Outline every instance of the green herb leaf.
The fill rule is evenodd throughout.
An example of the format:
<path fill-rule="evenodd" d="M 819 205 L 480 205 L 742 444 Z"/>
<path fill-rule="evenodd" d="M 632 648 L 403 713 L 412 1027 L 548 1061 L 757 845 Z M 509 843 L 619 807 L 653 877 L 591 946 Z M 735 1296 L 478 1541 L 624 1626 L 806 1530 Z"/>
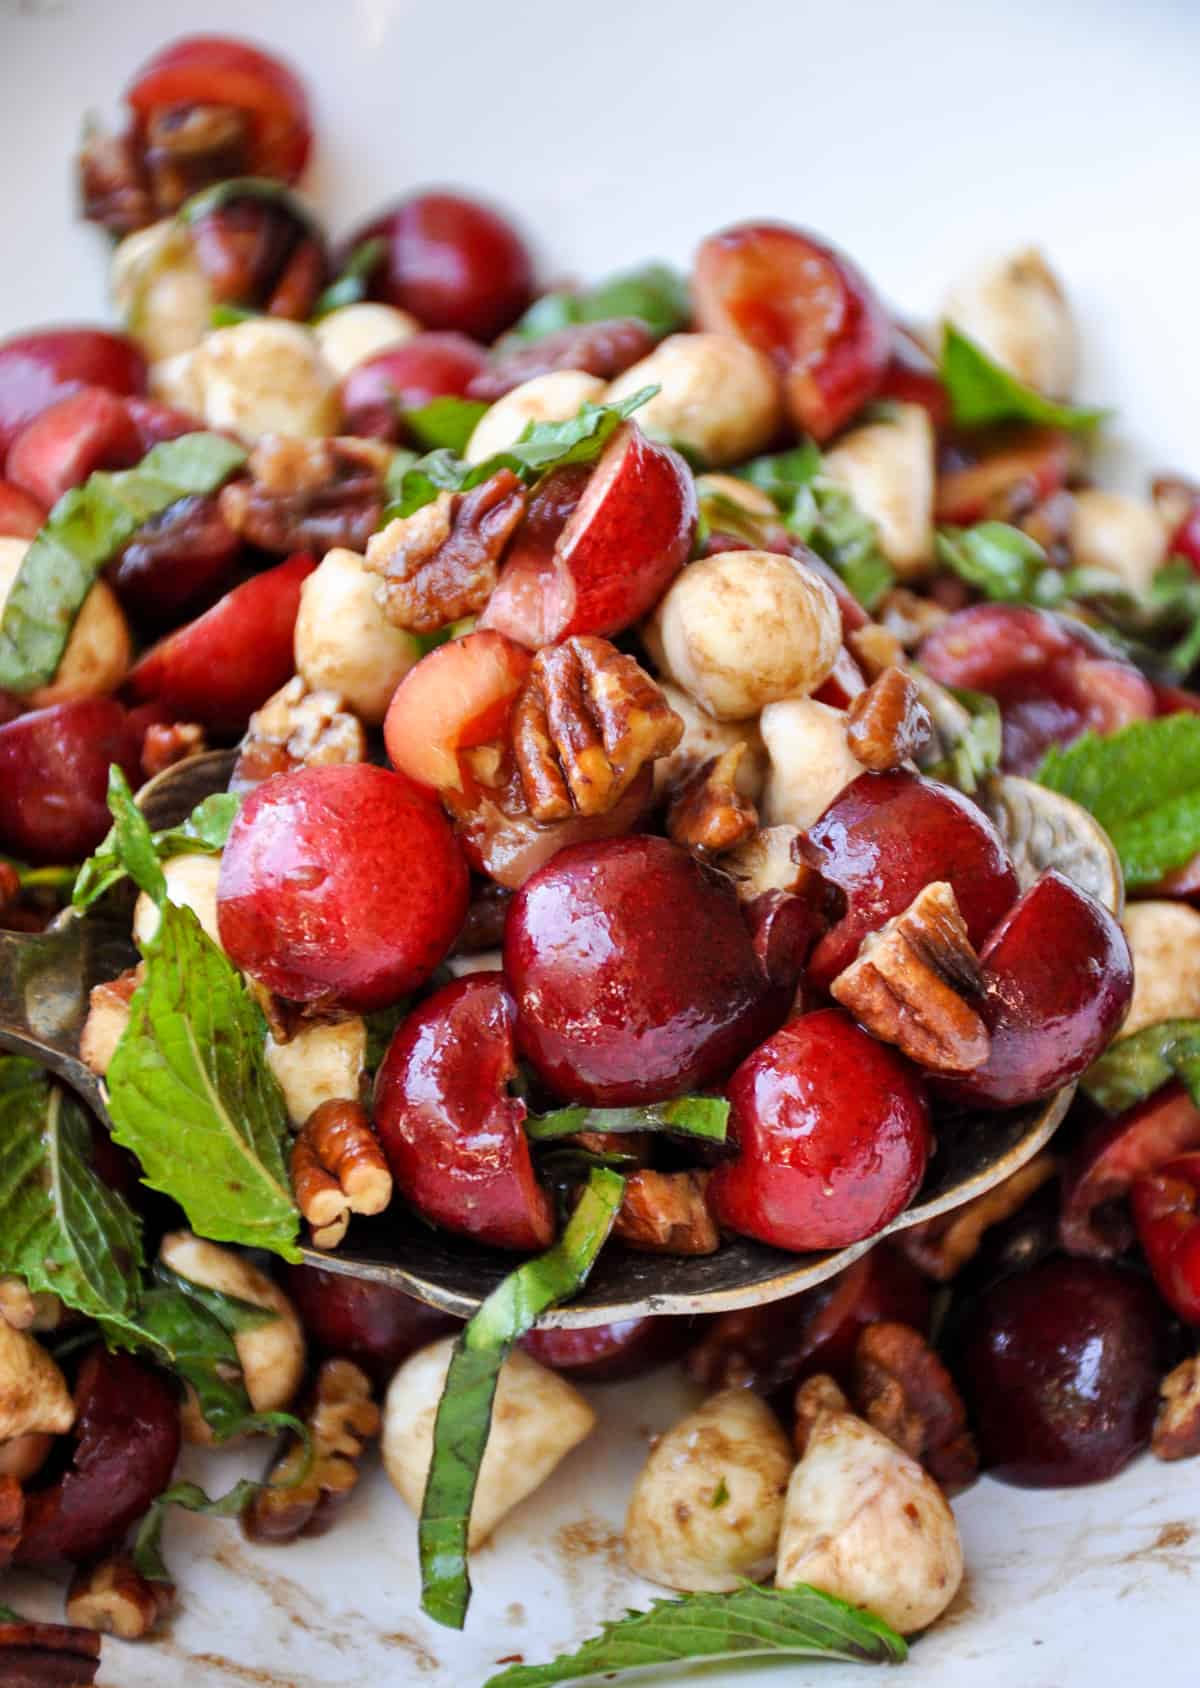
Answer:
<path fill-rule="evenodd" d="M 0 1623 L 11 1624 L 23 1624 L 28 1621 L 12 1608 L 0 1601 Z"/>
<path fill-rule="evenodd" d="M 377 237 L 361 243 L 354 249 L 341 273 L 319 296 L 313 309 L 312 320 L 317 321 L 339 308 L 360 302 L 366 297 L 372 273 L 386 256 L 387 244 L 383 238 Z"/>
<path fill-rule="evenodd" d="M 1104 738 L 1089 733 L 1065 748 L 1052 747 L 1035 776 L 1041 783 L 1081 803 L 1107 831 L 1121 859 L 1127 885 L 1133 890 L 1156 884 L 1165 874 L 1187 862 L 1200 850 L 1200 716 L 1179 714 L 1134 723 Z"/>
<path fill-rule="evenodd" d="M 487 1444 L 498 1376 L 510 1349 L 545 1310 L 580 1291 L 610 1231 L 624 1192 L 624 1180 L 612 1170 L 595 1169 L 560 1239 L 549 1251 L 514 1270 L 486 1299 L 464 1329 L 455 1346 L 437 1414 L 432 1455 L 419 1526 L 423 1610 L 436 1621 L 459 1630 L 463 1626 L 471 1592 L 467 1561 L 468 1523 L 481 1461 Z"/>
<path fill-rule="evenodd" d="M 998 521 L 985 521 L 965 530 L 952 527 L 942 528 L 937 535 L 936 548 L 939 562 L 991 600 L 999 602 L 1032 602 L 1037 581 L 1048 566 L 1048 559 L 1042 547 L 1020 529 Z"/>
<path fill-rule="evenodd" d="M 1103 409 L 1070 406 L 1050 400 L 1002 368 L 986 352 L 951 323 L 945 323 L 940 363 L 940 377 L 949 397 L 954 421 L 963 426 L 977 426 L 1006 421 L 1021 421 L 1075 431 L 1091 430 L 1111 413 Z"/>
<path fill-rule="evenodd" d="M 710 1507 L 715 1510 L 725 1505 L 730 1498 L 730 1492 L 723 1476 L 719 1481 L 710 1503 Z"/>
<path fill-rule="evenodd" d="M 997 769 L 1001 758 L 1003 727 L 1001 712 L 997 700 L 986 694 L 959 688 L 945 688 L 932 683 L 921 685 L 921 700 L 929 710 L 934 724 L 934 737 L 918 758 L 921 771 L 970 795 Z"/>
<path fill-rule="evenodd" d="M 639 317 L 658 338 L 684 327 L 690 317 L 690 302 L 685 278 L 665 264 L 653 263 L 631 272 L 616 275 L 588 290 L 578 292 L 562 291 L 544 295 L 531 306 L 512 331 L 520 339 L 533 341 L 568 326 L 623 317 Z"/>
<path fill-rule="evenodd" d="M 264 1485 L 251 1479 L 241 1479 L 225 1494 L 212 1499 L 198 1484 L 185 1481 L 173 1485 L 155 1500 L 139 1526 L 132 1550 L 133 1562 L 139 1573 L 149 1581 L 170 1582 L 172 1578 L 163 1557 L 161 1543 L 166 1514 L 173 1505 L 203 1516 L 226 1518 L 240 1516 L 246 1506 Z"/>
<path fill-rule="evenodd" d="M 219 1443 L 240 1430 L 252 1411 L 234 1341 L 227 1329 L 203 1304 L 180 1287 L 156 1286 L 145 1292 L 136 1318 L 140 1335 L 156 1358 L 193 1387 L 201 1413 Z"/>
<path fill-rule="evenodd" d="M 565 1107 L 546 1114 L 529 1116 L 524 1123 L 527 1136 L 534 1141 L 546 1141 L 583 1132 L 619 1133 L 661 1131 L 716 1142 L 725 1142 L 730 1104 L 720 1097 L 690 1096 L 665 1103 L 616 1108 Z"/>
<path fill-rule="evenodd" d="M 448 448 L 461 456 L 480 419 L 490 407 L 485 402 L 445 394 L 416 409 L 402 411 L 402 418 L 409 432 L 428 450 Z"/>
<path fill-rule="evenodd" d="M 1175 1077 L 1182 1082 L 1195 1102 L 1200 1107 L 1200 1020 L 1181 1019 L 1159 1022 L 1114 1042 L 1083 1076 L 1079 1084 L 1088 1097 L 1109 1113 L 1120 1113 L 1146 1099 Z"/>
<path fill-rule="evenodd" d="M 37 1064 L 17 1056 L 0 1056 L 0 1242 L 0 1273 L 19 1277 L 32 1291 L 54 1292 L 73 1310 L 118 1327 L 132 1322 L 138 1298 L 142 1248 L 140 1224 L 130 1207 L 92 1171 L 90 1131 L 86 1115 L 70 1094 L 52 1082 Z"/>
<path fill-rule="evenodd" d="M 219 791 L 204 799 L 179 826 L 147 835 L 155 863 L 182 854 L 220 854 L 242 801 L 239 795 Z M 132 871 L 126 868 L 115 825 L 97 850 L 79 869 L 72 894 L 72 904 L 78 910 L 83 912 Z M 108 801 L 111 809 L 126 802 L 140 816 L 119 768 L 110 769 Z M 144 870 L 149 869 L 144 857 L 144 840 L 139 855 Z M 141 878 L 132 874 L 139 885 L 146 888 Z"/>
<path fill-rule="evenodd" d="M 146 977 L 132 999 L 130 1021 L 110 1064 L 107 1081 L 114 1138 L 137 1155 L 147 1184 L 173 1197 L 184 1209 L 194 1230 L 208 1238 L 271 1249 L 292 1261 L 300 1258 L 295 1243 L 299 1220 L 284 1159 L 289 1127 L 281 1092 L 264 1059 L 265 1022 L 241 975 L 203 931 L 192 910 L 164 903 L 158 930 L 145 948 Z"/>
<path fill-rule="evenodd" d="M 61 497 L 27 551 L 0 615 L 0 687 L 23 695 L 53 679 L 81 605 L 102 570 L 141 525 L 187 495 L 212 493 L 247 461 L 245 449 L 222 436 L 201 431 L 156 445 L 136 467 L 114 473 L 99 471 Z"/>
<path fill-rule="evenodd" d="M 739 477 L 758 487 L 770 497 L 784 516 L 791 514 L 798 494 L 810 485 L 821 472 L 822 460 L 819 449 L 813 441 L 805 439 L 801 444 L 785 452 L 753 459 L 735 472 Z"/>
<path fill-rule="evenodd" d="M 553 1688 L 556 1684 L 688 1662 L 776 1656 L 825 1657 L 860 1663 L 899 1664 L 907 1658 L 907 1644 L 883 1620 L 804 1584 L 787 1590 L 746 1586 L 725 1594 L 695 1594 L 679 1600 L 656 1600 L 646 1612 L 635 1611 L 609 1625 L 574 1652 L 541 1666 L 515 1665 L 489 1678 L 483 1688 Z"/>
<path fill-rule="evenodd" d="M 210 326 L 214 330 L 228 327 L 237 326 L 245 322 L 266 320 L 263 312 L 229 303 L 217 303 L 211 309 L 209 318 Z"/>

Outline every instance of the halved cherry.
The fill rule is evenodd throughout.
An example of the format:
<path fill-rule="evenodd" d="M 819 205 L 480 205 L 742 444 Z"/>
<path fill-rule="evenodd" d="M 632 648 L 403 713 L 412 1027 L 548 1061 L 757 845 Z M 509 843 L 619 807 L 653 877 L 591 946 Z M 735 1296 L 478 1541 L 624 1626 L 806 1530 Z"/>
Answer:
<path fill-rule="evenodd" d="M 6 480 L 0 480 L 0 536 L 7 537 L 33 538 L 45 522 L 45 512 L 42 506 L 23 489 Z"/>
<path fill-rule="evenodd" d="M 419 784 L 439 790 L 461 788 L 459 752 L 500 738 L 532 662 L 527 650 L 501 633 L 489 630 L 473 632 L 430 651 L 400 682 L 389 706 L 384 725 L 385 744 L 393 765 Z"/>
<path fill-rule="evenodd" d="M 17 335 L 0 342 L 0 461 L 1 465 L 16 434 L 50 404 L 83 386 L 99 387 L 119 395 L 144 393 L 148 374 L 144 355 L 132 339 L 100 328 L 54 328 Z"/>
<path fill-rule="evenodd" d="M 1096 1258 L 1116 1258 L 1133 1242 L 1133 1227 L 1125 1201 L 1135 1180 L 1155 1171 L 1180 1154 L 1200 1149 L 1200 1110 L 1180 1083 L 1172 1083 L 1114 1118 L 1101 1120 L 1091 1127 L 1071 1155 L 1064 1171 L 1060 1231 L 1062 1246 L 1071 1254 Z"/>
<path fill-rule="evenodd" d="M 0 725 L 0 851 L 35 863 L 78 862 L 97 846 L 111 825 L 106 799 L 109 766 L 117 762 L 135 787 L 140 781 L 141 731 L 123 706 L 109 698 L 80 698 L 20 715 Z"/>
<path fill-rule="evenodd" d="M 439 397 L 465 395 L 472 381 L 487 368 L 486 348 L 461 333 L 420 333 L 356 365 L 343 379 L 339 394 L 346 433 L 395 441 L 404 436 L 401 412 L 420 408 Z"/>
<path fill-rule="evenodd" d="M 84 388 L 54 402 L 23 428 L 13 441 L 8 454 L 7 471 L 9 478 L 47 509 L 64 493 L 83 482 L 94 471 L 132 467 L 144 454 L 141 436 L 124 400 L 100 388 Z"/>

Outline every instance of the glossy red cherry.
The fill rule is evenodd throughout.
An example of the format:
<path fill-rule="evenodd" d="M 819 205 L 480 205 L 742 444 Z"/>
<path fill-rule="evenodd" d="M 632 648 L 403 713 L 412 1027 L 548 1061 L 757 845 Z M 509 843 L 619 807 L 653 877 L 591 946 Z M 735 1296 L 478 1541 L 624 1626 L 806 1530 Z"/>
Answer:
<path fill-rule="evenodd" d="M 1019 885 L 997 830 L 975 804 L 952 788 L 900 769 L 886 774 L 863 773 L 833 801 L 808 834 L 808 855 L 826 880 L 845 895 L 845 912 L 816 946 L 808 973 L 814 985 L 824 989 L 856 956 L 862 939 L 908 907 L 922 888 L 936 881 L 950 881 L 973 942 L 978 946 L 1016 899 Z"/>
<path fill-rule="evenodd" d="M 222 859 L 218 890 L 220 940 L 233 962 L 272 991 L 297 1002 L 330 1001 L 361 1013 L 389 1005 L 424 981 L 445 955 L 466 914 L 469 875 L 445 818 L 398 776 L 368 764 L 311 766 L 267 781 L 247 797 L 232 827 Z"/>
<path fill-rule="evenodd" d="M 891 353 L 878 394 L 880 399 L 919 404 L 926 409 L 935 428 L 945 428 L 950 418 L 949 397 L 941 380 L 934 360 L 915 336 L 896 324 L 892 332 Z"/>
<path fill-rule="evenodd" d="M 140 756 L 142 735 L 120 703 L 104 698 L 80 698 L 18 716 L 0 727 L 0 851 L 33 863 L 70 863 L 83 860 L 100 842 L 112 824 L 106 799 L 109 765 L 117 763 L 135 788 L 141 781 Z"/>
<path fill-rule="evenodd" d="M 541 1364 L 580 1383 L 589 1384 L 622 1381 L 647 1374 L 679 1358 L 693 1338 L 698 1321 L 686 1317 L 644 1316 L 584 1329 L 536 1329 L 523 1338 L 520 1346 Z"/>
<path fill-rule="evenodd" d="M 283 1287 L 296 1308 L 312 1345 L 327 1355 L 349 1358 L 359 1364 L 382 1386 L 388 1383 L 396 1369 L 410 1354 L 459 1326 L 460 1321 L 386 1284 L 309 1266 L 284 1266 Z"/>
<path fill-rule="evenodd" d="M 33 538 L 45 521 L 45 510 L 28 492 L 8 481 L 0 480 L 0 537 Z"/>
<path fill-rule="evenodd" d="M 131 467 L 144 455 L 139 431 L 123 400 L 101 388 L 84 388 L 55 401 L 15 435 L 8 454 L 7 472 L 10 479 L 48 509 L 63 493 L 83 482 L 94 470 L 113 470 Z"/>
<path fill-rule="evenodd" d="M 133 339 L 98 328 L 54 328 L 33 331 L 0 341 L 0 466 L 16 434 L 50 404 L 83 386 L 99 387 L 119 395 L 144 393 L 148 373 L 144 356 Z"/>
<path fill-rule="evenodd" d="M 548 1195 L 537 1182 L 523 1129 L 526 1107 L 508 1088 L 517 1071 L 513 1037 L 516 1010 L 500 973 L 480 971 L 445 986 L 409 1015 L 393 1038 L 375 1083 L 375 1125 L 400 1195 L 431 1223 L 496 1247 L 531 1252 L 546 1249 L 554 1235 L 554 1213 Z"/>
<path fill-rule="evenodd" d="M 747 222 L 706 239 L 698 252 L 692 280 L 696 317 L 701 328 L 738 335 L 771 357 L 783 376 L 790 414 L 796 426 L 822 442 L 848 422 L 880 389 L 892 350 L 892 323 L 871 286 L 849 259 L 806 232 L 780 224 Z"/>
<path fill-rule="evenodd" d="M 1056 1258 L 995 1284 L 965 1309 L 955 1371 L 967 1404 L 984 1466 L 1001 1481 L 1029 1487 L 1073 1486 L 1113 1477 L 1148 1441 L 1154 1420 L 1159 1380 L 1166 1363 L 1165 1314 L 1147 1281 L 1123 1269 L 1096 1262 Z"/>
<path fill-rule="evenodd" d="M 1060 1233 L 1062 1246 L 1073 1255 L 1112 1259 L 1125 1251 L 1133 1241 L 1133 1228 L 1125 1201 L 1135 1180 L 1154 1172 L 1181 1153 L 1200 1149 L 1200 1110 L 1180 1083 L 1172 1083 L 1114 1118 L 1100 1120 L 1082 1137 L 1064 1168 Z"/>
<path fill-rule="evenodd" d="M 876 1233 L 910 1202 L 921 1183 L 932 1146 L 927 1098 L 919 1075 L 894 1050 L 874 1040 L 839 1009 L 825 1009 L 791 1020 L 742 1062 L 728 1085 L 738 1157 L 715 1168 L 709 1187 L 709 1205 L 722 1227 L 775 1246 L 799 1252 L 844 1247 Z"/>
<path fill-rule="evenodd" d="M 99 1344 L 90 1349 L 81 1366 L 74 1393 L 78 1416 L 70 1435 L 73 1444 L 69 1466 L 45 1488 L 35 1487 L 26 1492 L 24 1524 L 16 1560 L 22 1564 L 42 1564 L 61 1559 L 81 1562 L 120 1542 L 129 1526 L 146 1512 L 153 1500 L 167 1487 L 180 1448 L 180 1424 L 176 1392 L 161 1374 L 124 1353 L 109 1353 Z"/>
<path fill-rule="evenodd" d="M 226 586 L 242 547 L 240 537 L 224 522 L 215 496 L 185 496 L 142 525 L 105 574 L 126 610 L 143 624 L 157 628 L 177 622 L 180 617 L 204 608 Z"/>
<path fill-rule="evenodd" d="M 1110 913 L 1056 870 L 1044 873 L 999 923 L 979 953 L 985 991 L 977 1006 L 990 1034 L 990 1051 L 984 1064 L 966 1076 L 936 1081 L 940 1095 L 962 1105 L 1007 1108 L 1037 1100 L 1077 1078 L 1108 1046 L 1127 1014 L 1133 990 L 1132 958 L 1122 929 Z"/>
<path fill-rule="evenodd" d="M 1003 767 L 1013 773 L 1031 773 L 1051 744 L 1068 744 L 1087 730 L 1106 735 L 1135 720 L 1150 718 L 1156 713 L 1155 695 L 1149 681 L 1097 634 L 1079 624 L 1028 606 L 982 604 L 958 611 L 926 638 L 919 653 L 922 666 L 943 685 L 986 692 L 999 702 L 1003 719 Z"/>
<path fill-rule="evenodd" d="M 372 295 L 414 315 L 426 328 L 458 331 L 488 342 L 512 324 L 532 298 L 533 276 L 531 256 L 514 227 L 490 208 L 463 195 L 431 191 L 396 203 L 357 231 L 346 244 L 351 251 L 370 239 L 383 239 L 387 253 L 372 280 Z"/>
<path fill-rule="evenodd" d="M 400 413 L 421 408 L 440 396 L 464 396 L 473 381 L 487 368 L 487 349 L 461 333 L 421 333 L 379 353 L 353 368 L 341 383 L 340 400 L 345 430 L 350 434 L 396 441 L 406 436 Z"/>
<path fill-rule="evenodd" d="M 510 905 L 504 947 L 504 969 L 518 1006 L 517 1046 L 548 1084 L 564 1098 L 601 1105 L 618 1105 L 663 1099 L 719 1082 L 780 1012 L 756 959 L 750 936 L 731 890 L 678 846 L 658 837 L 637 836 L 564 849 L 520 888 Z"/>
<path fill-rule="evenodd" d="M 392 698 L 384 724 L 385 743 L 393 765 L 417 783 L 439 790 L 462 785 L 459 753 L 502 736 L 518 694 L 530 669 L 531 658 L 525 649 L 499 632 L 478 630 L 431 650 L 404 676 Z"/>

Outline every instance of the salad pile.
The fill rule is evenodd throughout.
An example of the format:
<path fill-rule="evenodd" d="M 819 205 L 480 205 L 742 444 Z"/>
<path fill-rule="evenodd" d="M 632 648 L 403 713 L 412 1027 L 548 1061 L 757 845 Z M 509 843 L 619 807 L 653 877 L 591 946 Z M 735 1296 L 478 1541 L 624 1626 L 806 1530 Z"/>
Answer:
<path fill-rule="evenodd" d="M 552 1664 L 502 1669 L 489 1688 L 526 1688 L 692 1658 L 797 1652 L 890 1663 L 952 1603 L 964 1568 L 950 1497 L 981 1473 L 1036 1486 L 1105 1479 L 1147 1446 L 1164 1460 L 1200 1453 L 1200 692 L 1200 488 L 1165 475 L 1140 499 L 1093 485 L 1088 453 L 1107 413 L 1074 403 L 1077 335 L 1063 286 L 1038 252 L 1016 254 L 961 283 L 932 335 L 898 322 L 866 276 L 824 240 L 781 222 L 746 222 L 704 238 L 687 277 L 657 262 L 592 285 L 540 290 L 522 237 L 502 215 L 456 192 L 413 193 L 335 246 L 296 189 L 313 142 L 304 85 L 277 58 L 240 42 L 195 36 L 160 51 L 133 78 L 121 131 L 88 133 L 78 164 L 83 214 L 111 237 L 111 295 L 123 327 L 32 329 L 0 343 L 0 924 L 28 938 L 81 919 L 131 930 L 138 963 L 93 989 L 79 1053 L 104 1086 L 103 1120 L 26 1057 L 0 1054 L 0 1567 L 71 1566 L 64 1625 L 0 1612 L 0 1661 L 35 1681 L 92 1682 L 101 1632 L 150 1637 L 176 1600 L 161 1538 L 171 1508 L 236 1516 L 252 1539 L 276 1544 L 331 1528 L 376 1437 L 388 1477 L 418 1516 L 423 1611 L 461 1629 L 471 1597 L 467 1558 L 593 1429 L 591 1386 L 680 1360 L 705 1396 L 650 1452 L 627 1512 L 629 1568 L 673 1593 Z M 580 1291 L 604 1248 L 656 1254 L 661 1277 L 740 1238 L 799 1255 L 867 1243 L 914 1203 L 939 1145 L 1074 1097 L 1056 1138 L 989 1193 L 882 1241 L 817 1290 L 733 1313 L 560 1330 L 538 1320 Z M 508 1269 L 466 1325 L 388 1287 L 320 1267 L 365 1232 L 375 1239 L 438 1233 Z M 152 832 L 134 793 L 205 750 L 225 750 L 227 777 L 179 825 Z M 264 1477 L 215 1496 L 174 1476 L 181 1445 L 276 1437 Z M 1065 827 L 1058 856 L 1016 848 L 1012 806 Z M 1075 858 L 1120 862 L 1106 901 Z"/>

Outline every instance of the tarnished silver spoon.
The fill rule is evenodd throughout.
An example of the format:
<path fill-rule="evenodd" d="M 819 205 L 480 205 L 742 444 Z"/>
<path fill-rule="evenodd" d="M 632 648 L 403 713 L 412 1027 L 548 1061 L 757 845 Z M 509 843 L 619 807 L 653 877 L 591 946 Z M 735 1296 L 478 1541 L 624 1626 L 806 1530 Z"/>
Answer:
<path fill-rule="evenodd" d="M 838 1251 L 802 1257 L 740 1238 L 708 1257 L 678 1258 L 641 1254 L 611 1243 L 603 1252 L 583 1295 L 545 1318 L 546 1325 L 583 1327 L 650 1314 L 714 1313 L 769 1302 L 812 1287 L 850 1265 L 880 1239 L 875 1237 Z M 91 985 L 113 977 L 137 959 L 127 928 L 67 913 L 43 935 L 0 932 L 0 1047 L 31 1056 L 56 1073 L 104 1118 L 104 1087 L 79 1058 L 79 1042 Z M 386 1283 L 453 1314 L 469 1316 L 512 1266 L 512 1258 L 429 1229 L 397 1206 L 377 1220 L 355 1222 L 344 1245 L 332 1254 L 305 1247 L 305 1259 L 335 1272 Z M 1053 864 L 1116 912 L 1120 911 L 1123 881 L 1110 841 L 1088 813 L 1076 804 L 1031 782 L 1006 776 L 991 780 L 979 796 L 1004 837 L 1024 886 Z M 1070 1105 L 1071 1088 L 1034 1107 L 959 1120 L 943 1136 L 917 1201 L 880 1234 L 888 1235 L 947 1213 L 1003 1182 L 1048 1142 Z M 233 753 L 212 751 L 171 768 L 144 787 L 137 800 L 154 829 L 178 824 L 202 798 L 227 785 Z"/>

